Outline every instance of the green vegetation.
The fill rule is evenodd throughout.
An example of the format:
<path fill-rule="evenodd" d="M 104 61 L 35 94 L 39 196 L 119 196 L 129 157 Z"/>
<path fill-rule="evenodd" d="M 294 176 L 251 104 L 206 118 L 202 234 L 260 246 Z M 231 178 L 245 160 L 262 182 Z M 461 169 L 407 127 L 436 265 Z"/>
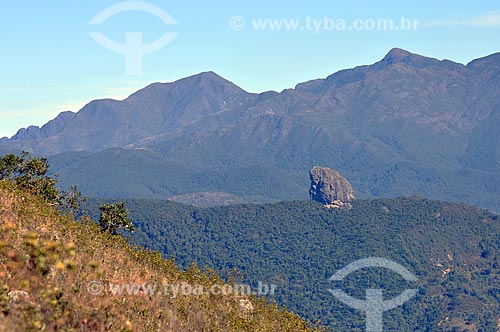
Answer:
<path fill-rule="evenodd" d="M 59 175 L 60 187 L 67 188 L 75 183 L 85 196 L 117 199 L 130 198 L 164 199 L 172 196 L 201 192 L 222 192 L 239 196 L 244 202 L 268 203 L 280 200 L 299 200 L 307 198 L 309 185 L 308 170 L 315 165 L 329 166 L 337 170 L 350 181 L 358 197 L 368 198 L 409 196 L 419 194 L 432 199 L 441 199 L 467 203 L 500 212 L 500 176 L 488 171 L 455 168 L 446 162 L 437 162 L 432 154 L 423 161 L 416 162 L 387 153 L 384 146 L 377 146 L 371 154 L 361 151 L 351 152 L 351 143 L 342 141 L 330 142 L 324 137 L 311 137 L 307 131 L 298 131 L 292 140 L 278 152 L 269 151 L 260 156 L 261 149 L 248 149 L 238 145 L 229 150 L 233 145 L 231 138 L 219 145 L 208 140 L 204 150 L 184 150 L 191 146 L 189 142 L 182 145 L 182 149 L 163 154 L 148 150 L 110 149 L 96 153 L 82 151 L 65 153 L 50 157 L 51 170 Z M 419 148 L 415 155 L 420 156 L 434 141 L 424 141 L 413 136 Z M 218 157 L 207 161 L 195 159 L 212 155 Z M 251 142 L 244 146 L 259 146 L 259 142 Z M 310 146 L 314 154 L 303 154 Z M 442 150 L 449 152 L 452 142 Z M 217 151 L 224 151 L 224 156 L 217 156 Z M 397 142 L 400 138 L 383 138 Z M 409 131 L 405 130 L 403 134 L 408 135 Z"/>
<path fill-rule="evenodd" d="M 57 203 L 59 199 L 59 192 L 56 187 L 57 179 L 58 178 L 47 176 L 48 168 L 48 163 L 46 158 L 37 158 L 31 157 L 27 152 L 23 152 L 18 156 L 12 154 L 6 155 L 0 159 L 0 180 L 6 179 L 15 182 L 18 187 L 31 193 L 39 196 L 46 200 L 46 202 L 53 204 Z"/>
<path fill-rule="evenodd" d="M 319 320 L 339 331 L 364 331 L 364 314 L 349 308 L 334 299 L 327 289 L 340 288 L 362 300 L 367 288 L 383 288 L 385 298 L 392 298 L 408 288 L 419 288 L 418 295 L 401 307 L 384 313 L 385 331 L 495 331 L 500 315 L 500 224 L 498 216 L 477 208 L 413 197 L 397 199 L 361 200 L 355 202 L 351 210 L 328 210 L 316 203 L 302 201 L 260 205 L 243 205 L 202 209 L 160 200 L 125 200 L 137 230 L 131 237 L 134 241 L 161 252 L 187 267 L 192 262 L 224 272 L 239 270 L 251 284 L 260 281 L 279 285 L 275 297 L 277 302 L 313 321 Z M 342 267 L 359 259 L 374 256 L 390 259 L 406 267 L 418 277 L 419 281 L 415 284 L 407 282 L 393 273 L 379 268 L 359 271 L 340 282 L 328 282 L 329 277 Z M 97 213 L 102 200 L 90 200 L 85 207 L 92 215 Z"/>
<path fill-rule="evenodd" d="M 100 213 L 99 224 L 103 232 L 108 232 L 113 235 L 117 235 L 118 229 L 124 229 L 133 232 L 134 230 L 134 226 L 131 221 L 128 217 L 128 213 L 125 206 L 125 202 L 118 202 L 111 204 L 104 204 L 99 207 Z"/>
<path fill-rule="evenodd" d="M 74 184 L 87 196 L 121 199 L 126 198 L 164 198 L 197 192 L 223 192 L 235 195 L 246 201 L 257 202 L 273 202 L 277 200 L 294 199 L 300 199 L 307 196 L 308 182 L 307 172 L 293 172 L 272 167 L 256 166 L 231 166 L 217 165 L 213 166 L 174 161 L 158 153 L 145 150 L 110 149 L 97 153 L 83 152 L 70 152 L 50 157 L 51 170 L 59 174 L 60 186 L 66 188 Z M 274 182 L 279 182 L 280 186 L 269 186 Z"/>
<path fill-rule="evenodd" d="M 56 186 L 58 182 L 58 178 L 56 175 L 52 176 L 47 175 L 49 170 L 49 165 L 46 158 L 38 158 L 31 156 L 28 152 L 23 152 L 18 155 L 10 154 L 4 155 L 0 160 L 0 180 L 9 181 L 15 184 L 18 188 L 41 198 L 49 205 L 57 206 L 61 210 L 72 215 L 78 212 L 80 203 L 85 201 L 76 186 L 71 186 L 68 192 L 59 190 Z"/>
<path fill-rule="evenodd" d="M 311 321 L 326 324 L 336 331 L 363 331 L 364 313 L 350 309 L 336 300 L 327 289 L 340 288 L 362 300 L 367 288 L 382 288 L 388 300 L 408 288 L 419 288 L 419 294 L 399 308 L 384 313 L 384 328 L 391 331 L 494 331 L 500 318 L 500 224 L 498 216 L 487 211 L 464 205 L 427 200 L 420 197 L 355 201 L 351 210 L 327 209 L 313 202 L 298 201 L 261 205 L 242 205 L 202 209 L 164 200 L 126 200 L 117 204 L 95 198 L 82 203 L 81 209 L 100 221 L 100 226 L 81 213 L 79 223 L 63 207 L 75 212 L 82 198 L 74 187 L 70 194 L 59 192 L 55 187 L 57 177 L 47 177 L 47 160 L 21 156 L 8 155 L 0 160 L 0 327 L 0 331 L 19 329 L 29 331 L 49 330 L 188 331 L 270 331 L 310 331 L 307 323 L 277 305 L 283 305 Z M 215 272 L 222 273 L 223 279 L 247 282 L 255 286 L 260 282 L 278 285 L 275 295 L 276 304 L 254 297 L 212 295 L 198 297 L 126 296 L 109 294 L 93 295 L 88 292 L 88 283 L 94 280 L 112 283 L 165 284 L 201 284 L 205 287 L 225 283 Z M 390 272 L 379 268 L 361 270 L 338 282 L 328 282 L 329 277 L 342 267 L 359 259 L 374 256 L 390 259 L 406 267 L 419 278 L 415 285 Z M 117 233 L 125 234 L 135 243 L 160 252 L 170 260 L 163 260 L 160 254 L 132 247 Z M 241 300 L 250 302 L 252 309 L 250 313 Z M 208 267 L 205 273 L 195 266 Z M 122 232 L 134 228 L 133 235 Z M 175 264 L 181 264 L 184 270 L 178 270 Z"/>
<path fill-rule="evenodd" d="M 101 232 L 99 226 L 87 217 L 82 217 L 80 222 L 76 222 L 69 214 L 62 214 L 48 203 L 43 196 L 36 196 L 8 180 L 0 180 L 0 331 L 250 331 L 315 331 L 296 315 L 263 299 L 251 296 L 206 294 L 197 296 L 181 294 L 175 297 L 158 293 L 149 294 L 143 291 L 131 295 L 110 292 L 107 288 L 108 283 L 118 284 L 125 283 L 160 285 L 171 284 L 201 285 L 208 290 L 213 284 L 223 285 L 224 281 L 212 271 L 202 271 L 194 265 L 185 271 L 178 270 L 173 260 L 164 260 L 159 253 L 131 247 L 123 237 Z M 95 292 L 93 280 L 103 287 L 100 292 Z"/>

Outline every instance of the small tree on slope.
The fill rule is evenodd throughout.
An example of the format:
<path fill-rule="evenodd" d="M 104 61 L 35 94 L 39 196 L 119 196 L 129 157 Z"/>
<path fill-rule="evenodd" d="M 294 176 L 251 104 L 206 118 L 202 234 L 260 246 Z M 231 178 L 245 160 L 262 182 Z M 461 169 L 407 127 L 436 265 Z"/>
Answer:
<path fill-rule="evenodd" d="M 100 206 L 100 217 L 99 222 L 102 232 L 108 232 L 113 235 L 117 235 L 118 229 L 122 228 L 128 231 L 133 231 L 135 230 L 134 226 L 128 217 L 128 213 L 124 202 L 119 202 L 111 204 L 104 204 Z"/>

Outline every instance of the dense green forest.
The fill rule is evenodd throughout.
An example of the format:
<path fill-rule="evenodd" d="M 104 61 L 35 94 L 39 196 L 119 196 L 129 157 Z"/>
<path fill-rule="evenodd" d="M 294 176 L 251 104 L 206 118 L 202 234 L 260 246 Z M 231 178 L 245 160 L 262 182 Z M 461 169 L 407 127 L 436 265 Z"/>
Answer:
<path fill-rule="evenodd" d="M 268 203 L 285 200 L 306 200 L 309 183 L 308 170 L 316 164 L 333 167 L 349 180 L 359 198 L 394 197 L 420 195 L 433 199 L 442 199 L 455 202 L 464 202 L 499 212 L 500 177 L 488 171 L 455 169 L 446 162 L 427 160 L 421 164 L 403 160 L 379 150 L 376 157 L 371 154 L 356 155 L 340 148 L 350 145 L 341 143 L 315 146 L 326 139 L 317 137 L 312 141 L 303 139 L 311 135 L 306 132 L 299 132 L 292 146 L 282 151 L 297 158 L 306 158 L 297 162 L 300 166 L 294 166 L 284 154 L 276 157 L 276 167 L 267 159 L 253 159 L 249 156 L 257 152 L 238 146 L 231 152 L 225 147 L 218 147 L 213 144 L 207 144 L 208 152 L 182 150 L 164 155 L 148 150 L 109 149 L 96 153 L 81 151 L 50 156 L 51 172 L 59 175 L 61 189 L 75 184 L 85 196 L 108 198 L 137 198 L 160 199 L 198 192 L 222 192 L 238 196 L 243 202 Z M 225 151 L 220 160 L 233 160 L 230 154 L 240 153 L 239 163 L 232 165 L 206 163 L 195 158 L 200 156 L 209 155 L 218 151 Z M 316 154 L 305 157 L 301 146 L 313 145 Z M 419 148 L 418 155 L 432 143 L 415 138 Z M 258 146 L 258 142 L 252 143 L 248 146 Z M 341 151 L 327 152 L 333 148 Z M 179 156 L 193 159 L 181 160 Z M 342 155 L 341 161 L 334 159 Z M 181 148 L 186 149 L 187 143 Z"/>
<path fill-rule="evenodd" d="M 59 184 L 62 189 L 76 184 L 85 196 L 115 198 L 165 198 L 197 192 L 224 192 L 238 196 L 243 202 L 261 203 L 273 202 L 280 200 L 300 199 L 307 196 L 308 181 L 307 172 L 294 172 L 266 166 L 224 166 L 220 165 L 212 166 L 189 163 L 173 160 L 160 154 L 145 150 L 109 149 L 98 153 L 82 152 L 70 152 L 50 157 L 51 171 L 58 174 L 60 180 Z M 280 186 L 270 185 L 275 182 L 279 182 Z"/>
<path fill-rule="evenodd" d="M 136 231 L 132 236 L 132 242 L 161 251 L 165 257 L 173 257 L 181 266 L 188 266 L 192 262 L 217 269 L 227 276 L 235 274 L 233 270 L 239 271 L 244 279 L 255 284 L 259 281 L 279 286 L 273 299 L 312 321 L 320 320 L 338 331 L 364 331 L 364 313 L 347 307 L 335 299 L 328 289 L 339 288 L 360 299 L 364 299 L 366 288 L 383 288 L 385 300 L 392 298 L 408 288 L 419 288 L 418 295 L 400 307 L 384 313 L 384 328 L 389 331 L 495 331 L 500 314 L 500 224 L 498 216 L 477 208 L 414 197 L 395 199 L 358 200 L 351 210 L 326 209 L 317 203 L 305 201 L 287 202 L 263 205 L 239 205 L 203 209 L 161 200 L 126 200 Z M 380 257 L 392 260 L 407 268 L 419 278 L 416 283 L 407 282 L 398 275 L 381 268 L 364 269 L 350 275 L 341 282 L 332 282 L 328 280 L 337 270 L 354 261 L 368 257 Z M 90 199 L 84 206 L 84 210 L 95 216 L 104 200 Z"/>
<path fill-rule="evenodd" d="M 71 192 L 59 192 L 55 186 L 58 180 L 47 175 L 47 160 L 32 157 L 24 153 L 20 156 L 10 155 L 0 158 L 0 332 L 9 331 L 119 331 L 123 332 L 160 331 L 265 331 L 316 332 L 326 331 L 323 327 L 313 326 L 295 314 L 250 293 L 239 291 L 212 271 L 202 271 L 194 264 L 184 271 L 179 270 L 174 260 L 164 260 L 159 253 L 131 246 L 126 239 L 117 234 L 118 229 L 133 231 L 124 202 L 104 204 L 98 207 L 100 211 L 99 226 L 85 215 L 77 220 L 72 217 L 82 199 L 74 187 Z M 167 289 L 176 292 L 174 297 Z"/>

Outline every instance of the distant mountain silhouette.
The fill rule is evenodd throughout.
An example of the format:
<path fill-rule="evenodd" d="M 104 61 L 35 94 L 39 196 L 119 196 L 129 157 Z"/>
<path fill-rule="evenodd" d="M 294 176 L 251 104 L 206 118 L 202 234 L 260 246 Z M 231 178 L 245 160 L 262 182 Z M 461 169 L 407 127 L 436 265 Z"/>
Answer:
<path fill-rule="evenodd" d="M 9 140 L 4 139 L 0 142 L 19 149 L 25 149 L 44 154 L 52 154 L 77 150 L 99 151 L 112 147 L 125 147 L 130 144 L 146 142 L 158 135 L 165 138 L 172 137 L 201 128 L 208 130 L 226 125 L 243 110 L 259 102 L 261 96 L 248 93 L 212 72 L 206 72 L 171 83 L 154 83 L 135 93 L 123 101 L 107 99 L 91 101 L 77 113 L 67 112 L 62 113 L 55 119 L 40 128 L 34 126 L 21 130 Z M 218 118 L 214 122 L 211 118 Z"/>
<path fill-rule="evenodd" d="M 434 198 L 456 200 L 500 210 L 500 58 L 500 53 L 475 60 L 466 65 L 425 57 L 395 48 L 376 64 L 340 71 L 325 78 L 302 83 L 281 92 L 249 93 L 212 72 L 203 73 L 171 83 L 155 83 L 137 92 L 123 101 L 99 100 L 90 103 L 77 113 L 65 112 L 42 127 L 22 129 L 10 139 L 1 139 L 0 144 L 9 149 L 27 150 L 46 155 L 65 153 L 63 157 L 58 157 L 55 165 L 70 181 L 74 173 L 64 173 L 67 158 L 78 158 L 78 163 L 85 163 L 88 153 L 75 154 L 66 152 L 83 150 L 101 154 L 110 148 L 122 148 L 126 154 L 138 149 L 145 149 L 165 160 L 192 167 L 210 168 L 269 167 L 288 173 L 295 179 L 298 187 L 307 184 L 307 170 L 314 165 L 324 165 L 338 170 L 348 178 L 357 193 L 364 197 L 421 194 Z M 257 176 L 234 186 L 248 189 L 247 195 L 257 195 L 256 183 L 264 184 L 261 176 Z M 127 173 L 128 165 L 121 163 L 115 174 L 124 181 L 133 175 Z M 199 191 L 224 191 L 237 194 L 224 186 L 200 186 Z M 161 196 L 194 192 L 191 187 L 184 192 L 162 192 Z M 295 198 L 303 192 L 293 191 L 279 196 Z M 297 176 L 304 173 L 304 182 Z M 100 168 L 87 165 L 88 170 Z M 127 196 L 134 197 L 132 188 Z M 157 188 L 151 188 L 151 196 Z"/>

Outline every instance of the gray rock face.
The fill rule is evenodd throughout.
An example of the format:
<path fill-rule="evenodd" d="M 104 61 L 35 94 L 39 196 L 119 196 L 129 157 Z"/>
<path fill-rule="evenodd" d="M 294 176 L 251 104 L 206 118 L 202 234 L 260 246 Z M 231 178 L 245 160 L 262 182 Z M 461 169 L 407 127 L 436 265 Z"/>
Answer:
<path fill-rule="evenodd" d="M 323 204 L 328 208 L 350 208 L 353 206 L 349 203 L 356 199 L 355 198 L 354 192 L 350 183 L 336 171 L 326 167 L 314 166 L 309 172 L 311 182 L 311 186 L 309 192 L 311 199 Z"/>

